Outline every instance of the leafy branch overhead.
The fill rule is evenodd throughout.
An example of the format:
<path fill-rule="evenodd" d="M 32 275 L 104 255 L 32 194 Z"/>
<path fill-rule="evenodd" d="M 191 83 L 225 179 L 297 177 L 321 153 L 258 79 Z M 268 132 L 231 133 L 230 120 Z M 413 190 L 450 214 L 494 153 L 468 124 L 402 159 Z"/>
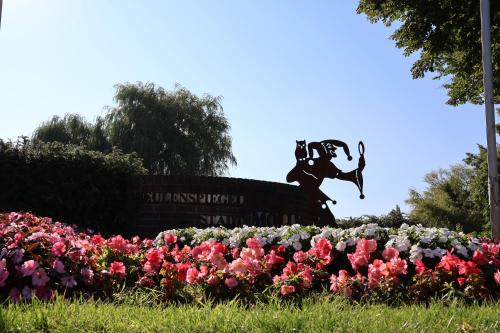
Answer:
<path fill-rule="evenodd" d="M 480 7 L 479 1 L 467 0 L 360 0 L 357 10 L 358 14 L 364 13 L 371 23 L 380 21 L 387 26 L 396 25 L 397 27 L 391 37 L 395 42 L 397 47 L 403 49 L 405 57 L 417 53 L 421 56 L 413 65 L 411 70 L 413 78 L 422 78 L 429 73 L 433 73 L 435 79 L 447 79 L 443 85 L 447 90 L 449 98 L 447 103 L 453 105 L 468 103 L 483 104 Z M 491 1 L 491 31 L 493 66 L 495 93 L 495 102 L 500 101 L 500 31 L 500 1 Z"/>

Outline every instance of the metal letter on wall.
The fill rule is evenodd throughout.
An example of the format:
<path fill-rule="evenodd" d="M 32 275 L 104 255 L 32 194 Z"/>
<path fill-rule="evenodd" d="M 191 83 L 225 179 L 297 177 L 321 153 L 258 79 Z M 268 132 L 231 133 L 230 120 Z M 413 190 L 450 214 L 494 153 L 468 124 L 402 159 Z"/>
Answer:
<path fill-rule="evenodd" d="M 363 142 L 359 140 L 358 149 L 360 155 L 357 168 L 348 172 L 344 172 L 335 166 L 332 159 L 337 157 L 336 148 L 342 148 L 347 157 L 350 162 L 352 158 L 349 151 L 348 145 L 342 141 L 330 139 L 319 142 L 311 142 L 306 145 L 306 141 L 296 141 L 295 155 L 296 159 L 296 165 L 288 174 L 286 179 L 289 183 L 297 181 L 302 189 L 306 192 L 312 206 L 318 210 L 319 224 L 336 226 L 335 218 L 327 205 L 327 201 L 331 201 L 333 205 L 337 202 L 331 199 L 324 193 L 319 188 L 325 178 L 336 179 L 353 182 L 360 192 L 360 199 L 364 199 L 363 188 L 363 177 L 362 172 L 365 166 L 365 160 L 364 156 L 365 148 Z M 316 151 L 318 157 L 314 157 L 314 151 Z"/>

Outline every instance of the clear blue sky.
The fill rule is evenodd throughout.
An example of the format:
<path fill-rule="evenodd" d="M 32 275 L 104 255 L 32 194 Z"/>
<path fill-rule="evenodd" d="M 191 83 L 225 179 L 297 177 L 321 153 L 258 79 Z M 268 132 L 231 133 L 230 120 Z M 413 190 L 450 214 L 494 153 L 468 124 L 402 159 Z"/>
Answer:
<path fill-rule="evenodd" d="M 410 187 L 424 189 L 423 177 L 428 171 L 460 162 L 466 152 L 477 151 L 476 144 L 485 144 L 483 107 L 467 105 L 457 108 L 446 106 L 446 92 L 438 80 L 411 80 L 410 69 L 414 58 L 405 58 L 389 38 L 392 29 L 379 24 L 370 24 L 365 17 L 355 13 L 357 1 L 235 1 L 181 0 L 177 1 L 87 0 L 5 0 L 0 35 L 0 138 L 15 138 L 19 135 L 31 135 L 37 125 L 55 115 L 78 112 L 90 120 L 105 113 L 104 106 L 113 104 L 114 84 L 125 82 L 150 81 L 170 89 L 177 82 L 197 94 L 223 95 L 224 111 L 232 126 L 233 150 L 239 164 L 230 170 L 230 176 L 285 182 L 285 177 L 294 162 L 295 139 L 311 141 L 333 138 L 344 140 L 350 145 L 355 160 L 349 163 L 341 153 L 337 163 L 344 171 L 355 167 L 357 158 L 356 144 L 361 138 L 366 144 L 365 200 L 359 200 L 354 185 L 326 179 L 322 187 L 327 194 L 339 201 L 332 211 L 338 217 L 386 213 L 397 204 L 408 210 L 404 203 Z"/>

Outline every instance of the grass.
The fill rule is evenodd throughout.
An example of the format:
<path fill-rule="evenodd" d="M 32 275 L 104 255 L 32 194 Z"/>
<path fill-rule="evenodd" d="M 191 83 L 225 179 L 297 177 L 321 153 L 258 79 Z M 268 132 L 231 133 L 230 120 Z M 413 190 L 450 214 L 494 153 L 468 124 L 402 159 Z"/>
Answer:
<path fill-rule="evenodd" d="M 267 304 L 262 303 L 251 306 L 235 301 L 218 304 L 203 303 L 186 305 L 162 305 L 150 306 L 137 304 L 137 299 L 115 303 L 79 300 L 70 301 L 62 299 L 49 303 L 37 301 L 17 305 L 8 303 L 0 307 L 0 332 L 195 332 L 458 332 L 500 332 L 500 303 L 485 305 L 466 306 L 454 303 L 446 305 L 441 302 L 436 302 L 427 306 L 410 306 L 392 307 L 385 305 L 353 305 L 344 300 L 326 295 L 306 298 L 301 304 L 293 304 L 274 300 Z"/>

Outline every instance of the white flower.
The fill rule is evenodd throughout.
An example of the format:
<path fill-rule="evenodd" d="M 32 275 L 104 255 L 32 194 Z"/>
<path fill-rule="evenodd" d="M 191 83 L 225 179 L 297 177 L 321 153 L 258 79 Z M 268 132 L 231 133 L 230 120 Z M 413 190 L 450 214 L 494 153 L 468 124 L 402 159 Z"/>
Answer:
<path fill-rule="evenodd" d="M 429 258 L 433 258 L 435 257 L 434 253 L 432 249 L 424 248 L 426 249 L 422 249 L 423 254 L 424 256 Z"/>
<path fill-rule="evenodd" d="M 410 261 L 414 263 L 417 261 L 415 260 L 421 260 L 423 256 L 422 255 L 422 248 L 418 247 L 417 245 L 413 245 L 410 250 Z"/>
<path fill-rule="evenodd" d="M 457 253 L 463 256 L 464 257 L 468 257 L 468 252 L 466 247 L 460 244 L 458 244 L 454 246 L 456 253 Z"/>
<path fill-rule="evenodd" d="M 442 257 L 446 252 L 447 251 L 438 247 L 432 251 L 434 255 L 434 257 Z"/>
<path fill-rule="evenodd" d="M 347 246 L 352 246 L 356 244 L 356 239 L 352 237 L 351 237 L 347 239 L 346 242 Z"/>
<path fill-rule="evenodd" d="M 299 242 L 293 242 L 293 244 L 292 244 L 294 249 L 297 251 L 301 250 L 302 248 L 302 244 Z"/>
<path fill-rule="evenodd" d="M 336 245 L 335 247 L 337 251 L 343 252 L 345 249 L 347 244 L 345 242 L 341 241 L 339 241 Z"/>

